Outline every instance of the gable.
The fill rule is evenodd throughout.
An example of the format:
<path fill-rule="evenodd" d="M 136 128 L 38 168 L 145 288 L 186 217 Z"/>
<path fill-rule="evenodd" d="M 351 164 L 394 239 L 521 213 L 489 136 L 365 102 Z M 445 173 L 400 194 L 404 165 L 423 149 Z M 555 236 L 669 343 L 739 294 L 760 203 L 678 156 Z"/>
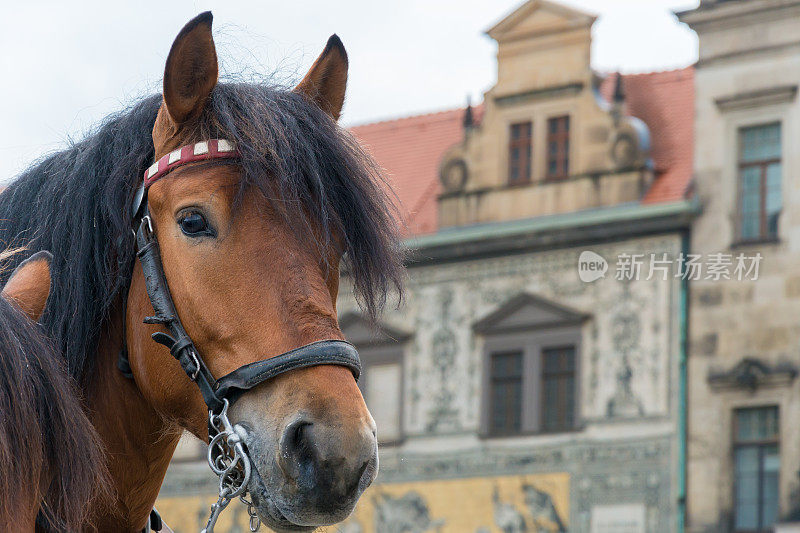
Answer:
<path fill-rule="evenodd" d="M 498 41 L 539 34 L 552 33 L 578 27 L 591 26 L 597 17 L 578 10 L 543 0 L 530 0 L 496 24 L 486 32 L 489 36 Z"/>
<path fill-rule="evenodd" d="M 339 319 L 340 328 L 345 335 L 348 342 L 358 347 L 386 345 L 399 344 L 404 342 L 410 338 L 411 334 L 398 328 L 381 323 L 374 325 L 359 313 L 355 312 L 348 312 Z"/>
<path fill-rule="evenodd" d="M 474 324 L 473 328 L 476 332 L 485 334 L 500 333 L 575 325 L 579 325 L 589 318 L 588 314 L 570 308 L 528 293 L 522 293 L 507 301 L 496 310 Z"/>

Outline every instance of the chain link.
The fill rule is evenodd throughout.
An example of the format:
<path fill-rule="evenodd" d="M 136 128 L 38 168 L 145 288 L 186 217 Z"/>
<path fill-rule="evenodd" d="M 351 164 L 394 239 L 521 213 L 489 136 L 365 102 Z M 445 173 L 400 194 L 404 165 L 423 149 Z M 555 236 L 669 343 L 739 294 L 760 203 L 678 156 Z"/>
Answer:
<path fill-rule="evenodd" d="M 258 531 L 260 527 L 261 523 L 260 519 L 253 503 L 245 498 L 245 495 L 240 495 L 239 498 L 242 503 L 247 506 L 247 510 L 249 517 L 249 527 L 250 531 L 254 533 Z"/>
<path fill-rule="evenodd" d="M 209 520 L 201 533 L 213 533 L 216 522 L 219 516 L 232 500 L 238 496 L 248 507 L 248 513 L 250 517 L 250 530 L 255 532 L 260 525 L 260 521 L 252 503 L 244 498 L 247 492 L 247 487 L 251 474 L 251 463 L 244 449 L 243 442 L 245 435 L 240 426 L 233 426 L 226 415 L 229 403 L 225 398 L 223 407 L 219 415 L 209 411 L 210 428 L 216 433 L 211 440 L 208 448 L 207 457 L 208 463 L 212 470 L 219 478 L 219 496 L 217 502 L 212 505 Z"/>

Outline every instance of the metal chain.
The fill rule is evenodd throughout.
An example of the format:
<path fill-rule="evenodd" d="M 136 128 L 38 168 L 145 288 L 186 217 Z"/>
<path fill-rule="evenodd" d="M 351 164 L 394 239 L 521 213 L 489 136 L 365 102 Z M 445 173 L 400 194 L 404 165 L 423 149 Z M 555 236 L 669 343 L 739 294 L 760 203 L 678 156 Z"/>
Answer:
<path fill-rule="evenodd" d="M 216 432 L 209 445 L 207 455 L 208 463 L 212 470 L 219 478 L 219 496 L 217 502 L 211 506 L 211 514 L 205 527 L 200 533 L 213 533 L 216 522 L 222 512 L 234 498 L 239 497 L 247 504 L 251 531 L 256 531 L 261 523 L 251 503 L 244 499 L 251 474 L 251 464 L 243 446 L 243 441 L 246 435 L 241 427 L 232 425 L 227 416 L 229 402 L 225 398 L 223 407 L 219 415 L 209 411 L 210 428 Z"/>
<path fill-rule="evenodd" d="M 240 495 L 239 498 L 241 502 L 247 506 L 247 510 L 249 517 L 249 528 L 252 533 L 256 532 L 260 529 L 261 522 L 253 503 L 245 498 L 245 495 Z"/>

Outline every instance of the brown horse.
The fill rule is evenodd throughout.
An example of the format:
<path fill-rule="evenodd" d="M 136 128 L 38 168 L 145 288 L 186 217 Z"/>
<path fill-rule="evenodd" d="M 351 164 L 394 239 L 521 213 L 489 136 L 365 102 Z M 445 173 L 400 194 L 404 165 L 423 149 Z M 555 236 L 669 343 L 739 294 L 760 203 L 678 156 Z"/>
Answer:
<path fill-rule="evenodd" d="M 20 265 L 3 288 L 0 300 L 0 474 L 0 531 L 33 532 L 41 508 L 40 524 L 51 529 L 77 531 L 86 520 L 88 505 L 105 494 L 104 459 L 96 432 L 83 412 L 74 382 L 65 371 L 62 359 L 34 322 L 41 316 L 50 290 L 49 253 L 39 252 Z"/>
<path fill-rule="evenodd" d="M 177 36 L 166 61 L 163 95 L 151 97 L 107 121 L 93 135 L 27 170 L 0 195 L 0 234 L 11 244 L 54 251 L 52 300 L 41 321 L 64 354 L 69 371 L 84 390 L 88 414 L 104 443 L 116 498 L 112 506 L 90 505 L 86 527 L 107 531 L 142 531 L 181 433 L 185 428 L 201 439 L 208 440 L 208 410 L 197 387 L 167 350 L 149 338 L 164 327 L 142 323 L 153 312 L 141 267 L 134 257 L 132 204 L 147 167 L 176 148 L 211 139 L 228 139 L 237 149 L 236 159 L 193 162 L 174 170 L 151 186 L 147 194 L 149 214 L 160 247 L 164 273 L 181 322 L 213 376 L 220 377 L 239 367 L 322 339 L 343 339 L 335 314 L 341 261 L 367 314 L 376 314 L 391 290 L 400 290 L 402 266 L 391 207 L 374 164 L 347 132 L 336 124 L 344 102 L 348 56 L 335 35 L 299 85 L 290 91 L 259 83 L 220 83 L 209 12 L 190 21 Z M 278 531 L 306 531 L 343 520 L 378 472 L 375 426 L 349 368 L 327 364 L 287 372 L 245 393 L 229 411 L 231 422 L 240 426 L 254 468 L 247 487 L 260 519 Z M 119 352 L 127 353 L 132 380 L 118 370 Z"/>

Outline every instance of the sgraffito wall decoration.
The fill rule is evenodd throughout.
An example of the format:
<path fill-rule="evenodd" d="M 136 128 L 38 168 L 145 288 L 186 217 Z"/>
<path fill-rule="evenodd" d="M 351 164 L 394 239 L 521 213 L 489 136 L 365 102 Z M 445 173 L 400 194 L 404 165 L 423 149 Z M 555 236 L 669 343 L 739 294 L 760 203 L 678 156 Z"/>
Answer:
<path fill-rule="evenodd" d="M 484 477 L 418 482 L 378 484 L 370 488 L 362 497 L 353 515 L 343 524 L 320 530 L 341 533 L 558 533 L 569 531 L 569 473 L 546 473 L 536 475 Z M 177 533 L 195 531 L 205 525 L 208 507 L 213 503 L 212 498 L 198 496 L 165 498 L 159 499 L 159 510 L 166 521 Z M 220 519 L 216 531 L 233 533 L 249 531 L 247 511 L 238 501 L 232 503 Z"/>

